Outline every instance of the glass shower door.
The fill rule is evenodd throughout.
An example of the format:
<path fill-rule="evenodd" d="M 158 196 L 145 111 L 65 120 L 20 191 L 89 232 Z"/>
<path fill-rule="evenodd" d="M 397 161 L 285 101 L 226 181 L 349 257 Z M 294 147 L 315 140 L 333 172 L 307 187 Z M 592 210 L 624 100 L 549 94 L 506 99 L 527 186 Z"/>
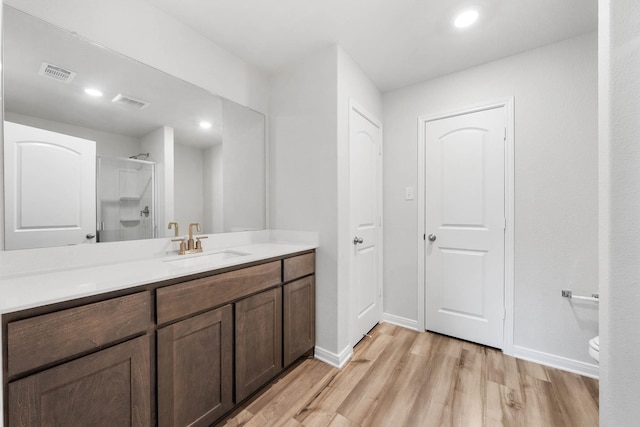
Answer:
<path fill-rule="evenodd" d="M 156 233 L 155 163 L 147 161 L 125 158 L 98 157 L 97 188 L 98 242 L 107 242 L 155 238 Z"/>

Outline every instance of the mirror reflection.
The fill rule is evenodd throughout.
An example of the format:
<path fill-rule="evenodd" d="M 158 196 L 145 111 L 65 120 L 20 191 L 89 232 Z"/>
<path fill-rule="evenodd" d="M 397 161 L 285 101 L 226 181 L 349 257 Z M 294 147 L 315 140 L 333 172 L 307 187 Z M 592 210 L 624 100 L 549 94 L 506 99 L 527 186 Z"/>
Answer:
<path fill-rule="evenodd" d="M 10 7 L 4 6 L 4 52 L 5 248 L 14 249 L 174 236 L 174 229 L 168 229 L 169 222 L 178 222 L 183 235 L 189 223 L 200 222 L 203 234 L 266 228 L 264 116 L 256 112 L 84 39 Z"/>

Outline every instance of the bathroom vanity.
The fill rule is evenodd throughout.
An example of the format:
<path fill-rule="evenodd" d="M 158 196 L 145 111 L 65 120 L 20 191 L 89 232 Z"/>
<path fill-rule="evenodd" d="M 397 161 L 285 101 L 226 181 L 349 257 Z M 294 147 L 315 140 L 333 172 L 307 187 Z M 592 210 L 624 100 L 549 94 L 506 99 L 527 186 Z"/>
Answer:
<path fill-rule="evenodd" d="M 208 426 L 245 400 L 302 356 L 312 354 L 315 342 L 315 249 L 302 245 L 282 245 L 270 243 L 243 247 L 243 252 L 223 251 L 209 255 L 215 268 L 194 257 L 141 261 L 140 265 L 112 265 L 86 269 L 97 276 L 110 268 L 121 270 L 120 288 L 106 292 L 95 291 L 86 296 L 7 312 L 2 315 L 4 423 L 9 426 L 61 425 Z M 141 284 L 140 273 L 127 284 L 124 276 L 136 268 L 148 268 L 157 263 L 153 280 Z M 81 274 L 58 273 L 82 286 Z M 36 276 L 16 279 L 28 282 L 38 281 Z"/>

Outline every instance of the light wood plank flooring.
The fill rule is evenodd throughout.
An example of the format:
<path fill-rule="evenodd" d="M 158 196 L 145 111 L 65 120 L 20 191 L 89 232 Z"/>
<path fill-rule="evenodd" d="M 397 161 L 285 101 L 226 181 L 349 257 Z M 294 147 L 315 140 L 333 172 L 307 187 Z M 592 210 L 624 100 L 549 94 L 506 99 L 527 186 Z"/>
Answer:
<path fill-rule="evenodd" d="M 357 345 L 351 360 L 341 371 L 314 359 L 305 360 L 219 424 L 226 427 L 245 426 L 452 426 L 568 426 L 585 427 L 598 425 L 598 381 L 588 378 L 506 356 L 497 350 L 431 333 L 420 333 L 388 324 L 380 324 Z"/>

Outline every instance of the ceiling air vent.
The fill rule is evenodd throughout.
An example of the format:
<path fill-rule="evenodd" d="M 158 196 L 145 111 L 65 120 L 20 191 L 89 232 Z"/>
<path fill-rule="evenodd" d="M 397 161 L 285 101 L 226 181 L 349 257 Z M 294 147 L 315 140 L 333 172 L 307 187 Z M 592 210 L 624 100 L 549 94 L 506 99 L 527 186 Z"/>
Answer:
<path fill-rule="evenodd" d="M 150 102 L 144 101 L 127 95 L 121 94 L 117 94 L 112 100 L 112 102 L 121 105 L 123 105 L 132 109 L 136 109 L 140 110 L 145 108 L 150 105 Z"/>
<path fill-rule="evenodd" d="M 40 69 L 38 74 L 47 77 L 66 83 L 69 83 L 76 77 L 77 73 L 69 70 L 67 70 L 61 67 L 44 62 L 42 62 Z"/>

